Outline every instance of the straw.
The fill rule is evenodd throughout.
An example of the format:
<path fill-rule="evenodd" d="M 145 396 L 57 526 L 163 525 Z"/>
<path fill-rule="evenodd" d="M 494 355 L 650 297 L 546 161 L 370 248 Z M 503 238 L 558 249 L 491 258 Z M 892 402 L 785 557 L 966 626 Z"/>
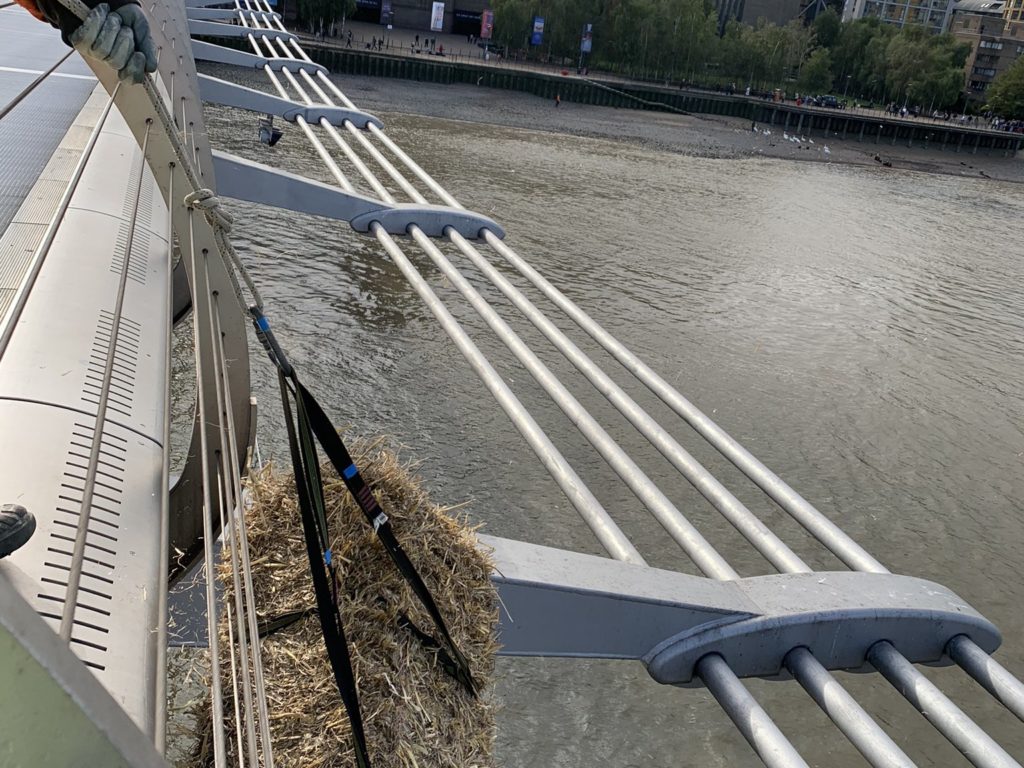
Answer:
<path fill-rule="evenodd" d="M 496 719 L 490 689 L 496 651 L 497 595 L 489 579 L 493 567 L 463 514 L 430 501 L 419 477 L 381 440 L 356 440 L 350 442 L 350 452 L 390 518 L 396 536 L 430 589 L 457 645 L 466 657 L 482 695 L 474 699 L 436 663 L 435 655 L 398 622 L 402 612 L 429 634 L 437 634 L 429 618 L 404 581 L 339 478 L 329 466 L 324 466 L 325 495 L 334 556 L 339 568 L 341 609 L 358 687 L 370 757 L 374 768 L 491 768 Z M 325 652 L 318 619 L 314 613 L 261 640 L 275 765 L 291 768 L 354 766 L 350 728 Z M 261 621 L 315 605 L 293 478 L 268 466 L 247 481 L 251 504 L 246 513 L 251 554 L 255 601 Z M 200 738 L 192 766 L 210 766 L 209 738 Z M 226 678 L 225 729 L 234 734 L 234 703 L 230 700 L 231 682 Z M 227 601 L 232 601 L 230 564 L 223 561 L 218 571 Z M 208 701 L 199 717 L 206 735 L 212 727 Z M 222 647 L 227 649 L 227 629 L 223 615 L 220 622 Z"/>

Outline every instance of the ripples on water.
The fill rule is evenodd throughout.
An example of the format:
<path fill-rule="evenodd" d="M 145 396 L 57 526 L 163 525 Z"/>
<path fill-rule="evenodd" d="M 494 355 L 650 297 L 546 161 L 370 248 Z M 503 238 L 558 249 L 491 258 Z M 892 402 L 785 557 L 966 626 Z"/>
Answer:
<path fill-rule="evenodd" d="M 944 582 L 998 623 L 1008 640 L 1001 661 L 1024 675 L 1022 562 L 1024 297 L 1018 229 L 1020 189 L 1012 185 L 877 169 L 754 160 L 709 160 L 655 152 L 619 143 L 387 114 L 389 133 L 469 206 L 500 219 L 515 246 L 569 295 L 893 570 Z M 440 502 L 473 499 L 472 512 L 491 533 L 593 552 L 596 545 L 414 294 L 378 248 L 337 223 L 236 205 L 236 242 L 265 293 L 280 338 L 336 418 L 362 432 L 389 432 L 409 448 Z M 753 766 L 759 763 L 706 693 L 659 688 L 638 665 L 602 662 L 503 660 L 500 756 L 505 766 Z M 693 571 L 691 566 L 459 299 L 422 257 L 413 259 L 653 565 Z M 483 291 L 704 532 L 744 574 L 767 573 L 770 568 L 558 358 L 492 289 Z M 750 686 L 814 766 L 856 766 L 864 763 L 795 685 L 754 682 Z M 840 567 L 588 341 L 578 341 L 816 568 Z M 880 677 L 842 675 L 843 680 L 920 765 L 966 765 Z M 252 118 L 219 109 L 210 114 L 215 145 L 322 179 L 325 173 L 294 127 L 273 151 L 237 131 Z M 933 675 L 1018 758 L 1024 758 L 1024 737 L 1018 723 L 956 670 Z M 261 354 L 254 351 L 264 449 L 285 459 L 275 389 Z"/>

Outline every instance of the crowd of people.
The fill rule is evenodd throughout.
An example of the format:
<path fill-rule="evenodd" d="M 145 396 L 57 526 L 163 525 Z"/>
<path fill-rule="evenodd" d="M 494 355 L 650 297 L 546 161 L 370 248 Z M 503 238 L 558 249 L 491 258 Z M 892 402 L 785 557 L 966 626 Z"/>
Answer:
<path fill-rule="evenodd" d="M 1024 121 L 1018 120 L 1006 120 L 989 111 L 979 115 L 952 112 L 945 110 L 933 110 L 929 116 L 934 120 L 939 120 L 958 124 L 963 126 L 977 128 L 984 128 L 1009 132 L 1024 133 Z M 927 111 L 918 106 L 900 106 L 893 102 L 886 106 L 885 112 L 894 116 L 905 117 L 910 116 L 914 117 L 927 116 Z"/>

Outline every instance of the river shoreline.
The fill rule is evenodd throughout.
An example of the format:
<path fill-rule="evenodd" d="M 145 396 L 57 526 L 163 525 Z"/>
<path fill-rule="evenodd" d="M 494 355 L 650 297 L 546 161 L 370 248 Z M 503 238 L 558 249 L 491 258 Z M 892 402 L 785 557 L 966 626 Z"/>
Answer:
<path fill-rule="evenodd" d="M 549 100 L 518 92 L 457 84 L 449 85 L 373 77 L 345 75 L 333 78 L 358 107 L 386 118 L 390 114 L 417 115 L 619 141 L 667 152 L 718 159 L 769 158 L 868 166 L 876 166 L 887 171 L 914 171 L 1024 183 L 1024 157 L 1008 158 L 961 152 L 930 150 L 851 139 L 808 137 L 802 143 L 784 139 L 783 131 L 774 128 L 766 136 L 764 124 L 752 131 L 750 121 L 718 115 L 684 115 L 578 104 L 564 101 L 557 107 Z"/>

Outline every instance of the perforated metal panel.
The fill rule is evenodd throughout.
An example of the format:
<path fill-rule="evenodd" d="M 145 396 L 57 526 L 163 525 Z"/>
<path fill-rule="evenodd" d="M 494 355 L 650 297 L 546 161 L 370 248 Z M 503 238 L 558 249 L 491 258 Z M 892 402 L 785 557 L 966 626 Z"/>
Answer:
<path fill-rule="evenodd" d="M 153 733 L 158 595 L 164 580 L 160 568 L 160 508 L 164 497 L 162 447 L 168 333 L 166 211 L 154 202 L 157 191 L 134 138 L 116 112 L 111 112 L 0 363 L 0 502 L 21 502 L 35 514 L 40 526 L 31 541 L 0 566 L 26 599 L 57 629 L 64 613 L 79 523 L 87 515 L 80 585 L 74 603 L 70 646 L 144 731 Z M 90 496 L 88 470 L 98 427 L 96 472 Z M 115 317 L 122 271 L 126 272 L 122 313 Z M 109 386 L 102 428 L 96 419 L 105 386 Z M 142 182 L 137 209 L 134 201 L 141 174 Z"/>

